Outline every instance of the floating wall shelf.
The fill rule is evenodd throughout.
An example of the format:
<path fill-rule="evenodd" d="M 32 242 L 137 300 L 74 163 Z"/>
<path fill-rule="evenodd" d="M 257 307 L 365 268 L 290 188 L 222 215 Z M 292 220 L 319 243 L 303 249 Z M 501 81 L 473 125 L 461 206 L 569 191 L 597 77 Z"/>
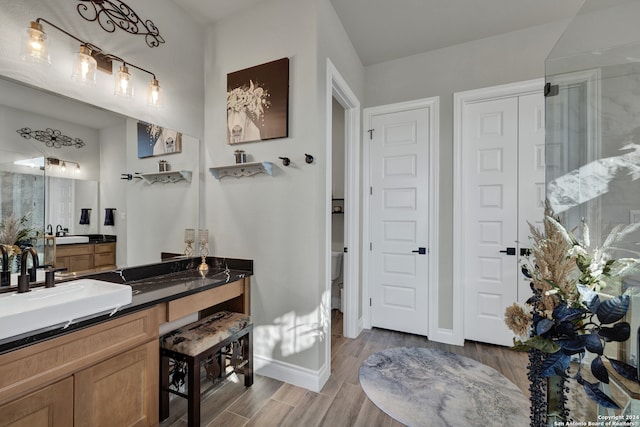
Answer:
<path fill-rule="evenodd" d="M 173 183 L 185 180 L 190 183 L 192 179 L 192 171 L 180 170 L 182 171 L 173 171 L 150 173 L 145 173 L 139 174 L 147 183 L 152 184 L 157 182 L 164 183 Z"/>
<path fill-rule="evenodd" d="M 251 176 L 260 173 L 265 173 L 272 176 L 272 162 L 266 162 L 243 163 L 225 166 L 213 167 L 209 169 L 213 177 L 220 179 L 226 176 L 232 176 L 237 178 L 242 177 Z"/>

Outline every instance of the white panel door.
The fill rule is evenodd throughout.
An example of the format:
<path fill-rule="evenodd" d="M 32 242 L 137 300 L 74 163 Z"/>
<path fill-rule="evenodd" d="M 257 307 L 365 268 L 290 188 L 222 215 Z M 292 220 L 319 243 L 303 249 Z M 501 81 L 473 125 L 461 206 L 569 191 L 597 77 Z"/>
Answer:
<path fill-rule="evenodd" d="M 524 253 L 530 245 L 530 223 L 539 226 L 544 216 L 545 178 L 544 96 L 540 93 L 466 104 L 464 108 L 463 141 L 463 176 L 465 246 L 463 275 L 465 294 L 465 338 L 488 343 L 511 346 L 513 336 L 504 323 L 505 308 L 517 301 L 523 303 L 532 295 L 529 284 L 520 271 Z"/>
<path fill-rule="evenodd" d="M 524 261 L 522 250 L 527 250 L 530 246 L 530 230 L 529 223 L 541 229 L 544 216 L 545 184 L 545 107 L 544 96 L 540 93 L 519 96 L 519 140 L 518 181 L 519 186 L 518 193 L 518 258 L 521 265 Z M 524 304 L 531 295 L 530 280 L 518 272 L 518 302 Z"/>
<path fill-rule="evenodd" d="M 370 152 L 371 193 L 370 198 L 370 226 L 371 246 L 370 269 L 371 326 L 417 334 L 426 336 L 428 329 L 428 276 L 429 264 L 427 243 L 428 239 L 429 177 L 429 116 L 427 108 L 372 116 L 371 122 L 373 130 Z"/>
<path fill-rule="evenodd" d="M 517 203 L 518 197 L 518 97 L 469 104 L 465 105 L 463 131 L 463 182 L 465 198 L 464 220 L 465 240 L 465 269 L 464 274 L 465 304 L 465 338 L 478 341 L 507 345 L 512 343 L 511 335 L 504 324 L 504 312 L 506 307 L 517 300 L 517 267 L 516 244 L 518 237 Z"/>

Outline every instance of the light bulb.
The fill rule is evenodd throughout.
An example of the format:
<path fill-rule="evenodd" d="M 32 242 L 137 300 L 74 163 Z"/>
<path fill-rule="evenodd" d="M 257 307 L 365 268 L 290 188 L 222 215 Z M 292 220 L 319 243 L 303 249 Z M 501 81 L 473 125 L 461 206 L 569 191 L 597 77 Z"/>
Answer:
<path fill-rule="evenodd" d="M 80 174 L 81 170 L 80 171 L 80 167 L 78 163 L 75 170 L 76 174 Z"/>
<path fill-rule="evenodd" d="M 40 23 L 32 20 L 29 27 L 23 36 L 22 48 L 20 57 L 22 60 L 50 64 L 50 58 L 48 52 L 47 38 Z"/>
<path fill-rule="evenodd" d="M 133 96 L 133 83 L 127 66 L 124 64 L 119 67 L 119 71 L 115 75 L 115 79 L 114 94 L 118 96 L 129 98 Z"/>
<path fill-rule="evenodd" d="M 65 172 L 66 170 L 66 163 L 63 161 L 62 160 L 61 167 L 62 172 Z"/>
<path fill-rule="evenodd" d="M 75 60 L 72 75 L 73 80 L 86 85 L 96 85 L 96 76 L 97 62 L 91 55 L 91 49 L 85 45 L 81 45 L 79 51 L 75 56 Z"/>
<path fill-rule="evenodd" d="M 158 109 L 163 107 L 163 99 L 161 89 L 158 80 L 153 77 L 149 86 L 148 105 Z"/>

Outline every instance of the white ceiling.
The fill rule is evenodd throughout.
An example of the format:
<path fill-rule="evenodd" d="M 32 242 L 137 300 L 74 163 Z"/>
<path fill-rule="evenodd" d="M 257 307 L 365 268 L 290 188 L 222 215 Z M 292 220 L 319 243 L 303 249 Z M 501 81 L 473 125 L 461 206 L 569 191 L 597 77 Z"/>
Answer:
<path fill-rule="evenodd" d="M 331 0 L 362 62 L 366 66 L 475 40 L 572 17 L 580 8 L 585 0 Z M 174 0 L 201 24 L 215 22 L 266 0 Z"/>

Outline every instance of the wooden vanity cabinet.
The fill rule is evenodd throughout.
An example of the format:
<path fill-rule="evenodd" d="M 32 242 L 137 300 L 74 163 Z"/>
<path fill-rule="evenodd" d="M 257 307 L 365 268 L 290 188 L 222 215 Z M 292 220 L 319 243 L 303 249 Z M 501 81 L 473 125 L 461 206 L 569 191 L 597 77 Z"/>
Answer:
<path fill-rule="evenodd" d="M 56 250 L 55 268 L 66 268 L 68 272 L 92 270 L 94 269 L 93 255 L 94 253 L 94 244 L 89 243 L 85 244 L 57 245 Z"/>
<path fill-rule="evenodd" d="M 75 418 L 74 427 L 119 426 L 149 426 L 157 424 L 158 374 L 158 343 L 154 341 L 135 348 L 82 371 L 74 375 L 74 410 Z"/>
<path fill-rule="evenodd" d="M 158 371 L 159 367 L 158 320 L 157 306 L 149 309 L 122 317 L 8 353 L 0 356 L 0 426 L 48 427 L 53 426 L 154 426 L 158 424 Z M 65 412 L 67 417 L 59 414 Z"/>
<path fill-rule="evenodd" d="M 21 427 L 67 427 L 73 425 L 73 378 L 70 377 L 41 389 L 0 407 L 0 426 Z"/>
<path fill-rule="evenodd" d="M 86 243 L 63 245 L 57 245 L 55 253 L 55 268 L 66 268 L 68 272 L 85 272 L 110 270 L 116 268 L 116 242 L 108 242 L 106 243 Z"/>
<path fill-rule="evenodd" d="M 116 242 L 108 242 L 106 243 L 95 243 L 94 252 L 94 267 L 96 271 L 116 269 Z"/>

